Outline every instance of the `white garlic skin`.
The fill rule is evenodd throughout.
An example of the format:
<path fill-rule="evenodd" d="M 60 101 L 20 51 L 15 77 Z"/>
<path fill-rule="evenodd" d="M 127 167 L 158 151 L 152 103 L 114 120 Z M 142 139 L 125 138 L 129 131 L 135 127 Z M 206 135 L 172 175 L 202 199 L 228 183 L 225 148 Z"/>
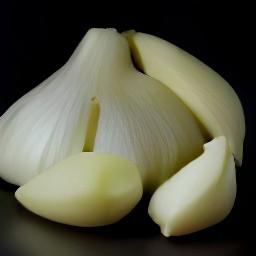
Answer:
<path fill-rule="evenodd" d="M 91 98 L 96 97 L 99 103 L 100 111 L 97 130 L 94 143 L 93 152 L 120 154 L 138 164 L 145 190 L 153 191 L 160 184 L 187 163 L 202 153 L 202 147 L 204 140 L 200 130 L 190 111 L 172 91 L 160 82 L 136 70 L 132 63 L 130 50 L 126 39 L 114 29 L 91 29 L 86 34 L 66 64 L 47 79 L 11 106 L 1 118 L 0 123 L 0 176 L 11 183 L 21 185 L 64 158 L 83 151 Z"/>

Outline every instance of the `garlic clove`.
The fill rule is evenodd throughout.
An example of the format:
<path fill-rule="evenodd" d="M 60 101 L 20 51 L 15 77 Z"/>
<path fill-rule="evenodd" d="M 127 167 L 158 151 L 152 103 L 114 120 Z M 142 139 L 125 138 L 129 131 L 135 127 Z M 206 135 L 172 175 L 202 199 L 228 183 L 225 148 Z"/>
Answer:
<path fill-rule="evenodd" d="M 116 155 L 106 154 L 99 154 L 90 152 L 86 153 L 84 152 L 72 156 L 65 159 L 52 166 L 47 170 L 16 190 L 15 196 L 20 203 L 32 212 L 38 215 L 56 222 L 76 226 L 87 227 L 108 225 L 116 222 L 125 216 L 135 207 L 142 197 L 143 189 L 139 172 L 137 166 L 127 159 Z"/>
<path fill-rule="evenodd" d="M 177 94 L 182 100 L 188 106 L 198 119 L 200 123 L 209 134 L 211 138 L 223 135 L 227 137 L 230 148 L 235 157 L 237 165 L 241 165 L 243 156 L 243 144 L 245 133 L 245 122 L 243 110 L 241 103 L 235 91 L 226 80 L 208 66 L 187 52 L 167 41 L 158 37 L 152 35 L 131 30 L 123 33 L 129 42 L 133 57 L 137 65 L 147 74 L 165 84 Z"/>
<path fill-rule="evenodd" d="M 66 64 L 38 86 L 12 105 L 0 119 L 0 176 L 7 181 L 18 185 L 22 185 L 57 162 L 69 156 L 82 152 L 83 150 L 101 153 L 112 153 L 125 157 L 137 164 L 140 172 L 145 190 L 153 191 L 158 186 L 182 167 L 202 153 L 204 140 L 200 130 L 191 112 L 177 96 L 166 86 L 160 82 L 136 70 L 133 64 L 129 47 L 126 39 L 114 29 L 107 29 L 93 28 L 88 31 Z M 97 105 L 93 106 L 95 102 L 91 99 L 96 99 Z"/>
<path fill-rule="evenodd" d="M 177 173 L 164 183 L 156 190 L 151 199 L 148 210 L 150 215 L 155 222 L 160 226 L 162 234 L 167 237 L 184 235 L 204 229 L 221 221 L 230 213 L 234 203 L 236 195 L 236 176 L 234 159 L 228 147 L 227 140 L 224 136 L 220 136 L 205 144 L 204 147 L 204 153 L 196 159 L 188 164 Z"/>

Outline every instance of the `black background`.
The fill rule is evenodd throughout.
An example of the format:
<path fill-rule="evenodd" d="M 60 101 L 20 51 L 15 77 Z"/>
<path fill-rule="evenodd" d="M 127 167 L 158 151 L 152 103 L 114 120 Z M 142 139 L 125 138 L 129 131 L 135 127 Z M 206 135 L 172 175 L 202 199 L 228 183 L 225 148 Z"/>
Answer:
<path fill-rule="evenodd" d="M 246 136 L 244 146 L 244 158 L 242 167 L 237 169 L 237 197 L 233 210 L 224 221 L 208 229 L 187 236 L 166 238 L 161 235 L 158 228 L 147 215 L 148 198 L 145 197 L 132 213 L 120 222 L 109 227 L 90 229 L 79 229 L 53 223 L 33 215 L 18 205 L 13 194 L 16 187 L 0 181 L 0 255 L 97 255 L 200 255 L 253 255 L 254 248 L 256 188 L 254 184 L 256 180 L 254 159 L 256 156 L 254 147 L 256 127 L 254 123 L 254 114 L 256 109 L 255 76 L 255 44 L 254 40 L 255 28 L 254 8 L 247 1 L 176 1 L 133 2 L 129 1 L 106 2 L 73 1 L 66 2 L 56 1 L 9 1 L 0 5 L 1 17 L 0 44 L 0 114 L 25 93 L 40 83 L 64 64 L 86 32 L 93 27 L 114 27 L 120 32 L 130 29 L 153 34 L 172 42 L 197 57 L 224 77 L 236 91 L 243 105 L 246 119 Z"/>

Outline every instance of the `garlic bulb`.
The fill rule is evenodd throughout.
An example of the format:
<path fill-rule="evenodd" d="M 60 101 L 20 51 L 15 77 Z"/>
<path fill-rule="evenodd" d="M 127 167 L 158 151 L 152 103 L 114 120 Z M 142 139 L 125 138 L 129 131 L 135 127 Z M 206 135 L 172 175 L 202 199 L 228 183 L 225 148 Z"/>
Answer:
<path fill-rule="evenodd" d="M 151 217 L 159 226 L 164 236 L 174 236 L 192 233 L 218 223 L 228 215 L 234 204 L 236 192 L 235 160 L 238 166 L 242 164 L 245 124 L 242 106 L 234 90 L 224 79 L 199 60 L 168 42 L 154 36 L 133 31 L 118 33 L 115 29 L 92 28 L 86 34 L 67 62 L 47 79 L 16 102 L 0 117 L 0 177 L 13 184 L 20 185 L 15 194 L 17 200 L 29 210 L 41 216 L 57 222 L 79 226 L 96 226 L 110 224 L 116 222 L 129 213 L 141 199 L 143 192 L 150 192 L 152 196 L 148 210 Z M 133 60 L 140 67 L 143 73 L 134 68 Z"/>
<path fill-rule="evenodd" d="M 205 140 L 191 112 L 177 96 L 166 86 L 160 82 L 136 70 L 131 59 L 129 46 L 125 38 L 114 29 L 99 29 L 95 28 L 88 31 L 66 64 L 39 85 L 25 95 L 8 109 L 0 119 L 0 177 L 11 183 L 22 185 L 61 160 L 86 150 L 101 153 L 111 153 L 125 157 L 134 162 L 138 166 L 145 190 L 152 191 L 181 168 L 202 153 Z M 99 111 L 91 112 L 92 97 L 97 99 Z M 95 127 L 89 142 L 91 146 L 87 147 L 88 140 L 86 136 L 91 127 Z M 91 123 L 96 121 L 97 125 Z"/>

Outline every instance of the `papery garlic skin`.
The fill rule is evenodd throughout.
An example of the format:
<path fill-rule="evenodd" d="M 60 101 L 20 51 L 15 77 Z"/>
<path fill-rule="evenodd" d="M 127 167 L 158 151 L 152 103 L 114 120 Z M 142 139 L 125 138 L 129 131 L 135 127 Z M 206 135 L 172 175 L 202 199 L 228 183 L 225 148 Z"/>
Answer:
<path fill-rule="evenodd" d="M 69 157 L 57 163 L 16 190 L 15 196 L 22 205 L 32 212 L 47 219 L 64 224 L 83 227 L 91 227 L 107 225 L 117 222 L 124 217 L 135 207 L 142 197 L 143 188 L 139 172 L 137 166 L 127 159 L 116 155 L 106 154 L 100 154 L 89 152 L 84 152 Z"/>
<path fill-rule="evenodd" d="M 11 106 L 1 118 L 0 123 L 0 177 L 11 183 L 22 185 L 57 162 L 67 157 L 81 152 L 84 147 L 86 130 L 88 123 L 90 107 L 92 97 L 96 97 L 100 107 L 100 111 L 93 150 L 95 152 L 118 154 L 129 159 L 137 164 L 142 178 L 144 189 L 152 191 L 164 181 L 186 164 L 202 153 L 202 147 L 204 139 L 199 128 L 190 111 L 176 95 L 167 87 L 158 81 L 136 70 L 132 63 L 130 50 L 126 39 L 114 29 L 95 29 L 88 31 L 66 64 L 50 77 Z"/>
<path fill-rule="evenodd" d="M 191 110 L 198 119 L 200 123 L 209 134 L 211 139 L 223 135 L 228 139 L 229 146 L 235 157 L 237 165 L 241 166 L 243 155 L 243 145 L 245 134 L 245 120 L 243 108 L 237 94 L 227 81 L 212 69 L 201 61 L 182 49 L 171 43 L 163 39 L 156 36 L 131 30 L 123 33 L 129 42 L 133 57 L 136 63 L 145 73 L 167 85 L 172 90 L 176 93 Z"/>
<path fill-rule="evenodd" d="M 188 164 L 177 173 L 159 187 L 155 192 L 151 198 L 148 210 L 150 215 L 155 222 L 160 226 L 162 234 L 167 237 L 172 236 L 178 236 L 196 232 L 209 227 L 218 223 L 224 219 L 229 214 L 233 207 L 236 196 L 236 174 L 234 158 L 228 147 L 227 140 L 224 136 L 220 136 L 205 144 L 204 147 L 204 153 L 196 159 Z"/>

